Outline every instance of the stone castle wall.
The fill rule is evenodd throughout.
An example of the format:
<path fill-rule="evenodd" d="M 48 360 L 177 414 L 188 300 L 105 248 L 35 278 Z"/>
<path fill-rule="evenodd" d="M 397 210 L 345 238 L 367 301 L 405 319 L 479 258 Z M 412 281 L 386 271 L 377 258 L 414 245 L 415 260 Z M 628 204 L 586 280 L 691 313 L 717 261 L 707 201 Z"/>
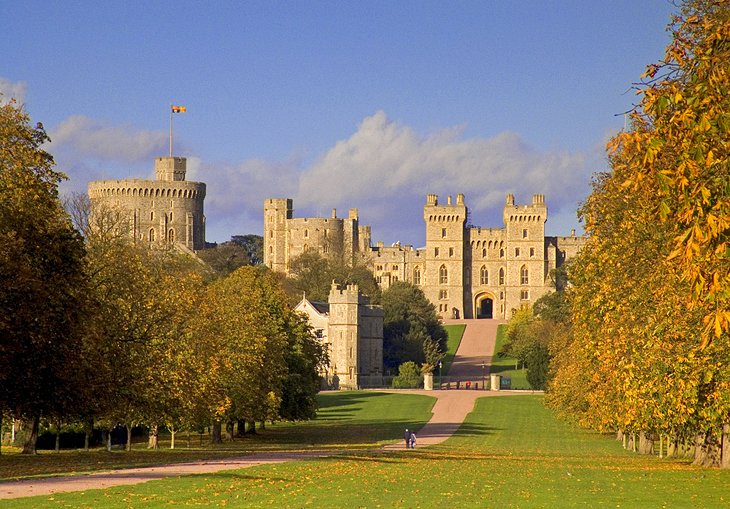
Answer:
<path fill-rule="evenodd" d="M 204 202 L 207 186 L 203 183 L 185 181 L 186 159 L 177 157 L 175 158 L 157 158 L 155 162 L 156 180 L 130 179 L 93 181 L 88 184 L 88 193 L 93 209 L 104 206 L 124 211 L 128 214 L 130 231 L 135 239 L 155 245 L 179 243 L 193 250 L 205 248 L 205 227 Z"/>
<path fill-rule="evenodd" d="M 442 318 L 509 318 L 511 311 L 536 300 L 552 290 L 549 273 L 577 254 L 586 239 L 579 237 L 545 237 L 545 228 L 548 212 L 543 195 L 533 195 L 531 204 L 517 205 L 512 194 L 507 195 L 503 211 L 503 228 L 479 228 L 467 224 L 468 211 L 463 194 L 457 195 L 454 203 L 449 196 L 445 203 L 439 203 L 438 195 L 427 195 L 424 211 L 426 246 L 421 249 L 396 244 L 369 246 L 369 226 L 368 231 L 368 245 L 361 244 L 352 254 L 364 260 L 373 272 L 381 288 L 385 289 L 397 281 L 406 281 L 421 287 Z M 270 259 L 265 257 L 265 264 L 275 270 L 287 272 L 289 260 L 303 251 L 303 245 L 291 241 L 300 238 L 302 224 L 313 225 L 322 220 L 291 219 L 291 200 L 266 200 L 265 213 L 272 213 L 275 202 L 289 202 L 288 216 L 280 215 L 278 222 L 265 219 L 265 244 L 271 251 Z M 325 246 L 312 241 L 311 232 L 307 249 L 315 249 L 323 255 L 327 255 Z M 293 235 L 288 231 L 296 227 L 299 233 Z"/>

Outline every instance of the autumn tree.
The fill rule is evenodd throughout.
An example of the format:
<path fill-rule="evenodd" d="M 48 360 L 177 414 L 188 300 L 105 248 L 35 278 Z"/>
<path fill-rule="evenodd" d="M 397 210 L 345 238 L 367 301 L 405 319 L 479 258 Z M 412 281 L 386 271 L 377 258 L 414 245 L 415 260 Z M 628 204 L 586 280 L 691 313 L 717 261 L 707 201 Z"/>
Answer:
<path fill-rule="evenodd" d="M 0 355 L 0 414 L 9 411 L 14 417 L 29 419 L 31 432 L 23 452 L 34 453 L 40 416 L 58 416 L 70 411 L 77 403 L 78 377 L 82 360 L 78 356 L 83 352 L 81 324 L 84 307 L 83 243 L 59 203 L 57 185 L 66 176 L 55 170 L 53 157 L 40 147 L 49 140 L 41 124 L 31 127 L 27 114 L 12 101 L 0 107 L 0 241 L 0 335 L 3 345 Z"/>
<path fill-rule="evenodd" d="M 730 53 L 730 6 L 725 2 L 699 0 L 686 2 L 671 26 L 673 39 L 662 62 L 648 67 L 644 82 L 638 86 L 643 99 L 631 116 L 631 129 L 616 136 L 609 144 L 610 172 L 598 175 L 581 211 L 590 239 L 575 261 L 571 276 L 572 335 L 557 363 L 547 400 L 554 407 L 577 417 L 581 423 L 599 429 L 635 435 L 643 452 L 651 452 L 654 438 L 666 435 L 673 441 L 686 441 L 695 447 L 697 463 L 730 465 L 730 454 L 721 452 L 720 443 L 730 436 L 730 413 L 728 363 L 730 354 L 728 302 L 730 298 L 728 232 L 730 228 L 729 171 L 727 154 L 730 79 L 725 71 Z"/>

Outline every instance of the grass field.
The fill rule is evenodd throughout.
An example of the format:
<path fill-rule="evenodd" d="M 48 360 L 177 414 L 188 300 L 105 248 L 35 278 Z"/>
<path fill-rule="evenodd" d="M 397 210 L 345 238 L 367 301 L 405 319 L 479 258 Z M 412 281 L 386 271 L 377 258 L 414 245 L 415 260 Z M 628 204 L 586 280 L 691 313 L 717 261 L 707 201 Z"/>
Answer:
<path fill-rule="evenodd" d="M 442 375 L 447 376 L 455 355 L 457 351 L 465 330 L 466 326 L 465 324 L 453 324 L 449 325 L 444 325 L 444 328 L 447 332 L 448 336 L 447 351 L 443 360 Z"/>
<path fill-rule="evenodd" d="M 54 508 L 263 507 L 303 507 L 546 508 L 580 507 L 667 508 L 704 508 L 727 507 L 730 499 L 730 471 L 711 470 L 692 467 L 687 462 L 640 456 L 623 450 L 619 443 L 608 437 L 576 429 L 555 419 L 542 405 L 542 396 L 487 397 L 479 400 L 476 408 L 456 435 L 442 445 L 410 451 L 387 452 L 359 450 L 315 461 L 301 461 L 212 474 L 149 482 L 145 484 L 79 493 L 3 501 L 2 507 L 10 508 Z M 377 413 L 392 412 L 399 429 L 408 418 L 390 404 L 405 396 L 388 394 L 389 401 L 378 396 L 361 397 L 361 393 L 347 393 L 345 400 L 339 395 L 323 395 L 323 407 L 329 414 L 322 423 L 347 427 L 349 423 L 381 423 L 382 419 L 370 419 L 370 405 L 381 405 Z M 417 400 L 405 401 L 414 411 L 420 404 Z"/>
<path fill-rule="evenodd" d="M 506 341 L 506 325 L 503 324 L 498 327 L 495 349 L 495 354 L 492 360 L 492 364 L 489 373 L 498 374 L 504 377 L 511 377 L 511 389 L 529 389 L 530 386 L 526 378 L 527 371 L 523 368 L 515 368 L 516 359 L 510 356 L 500 354 Z"/>

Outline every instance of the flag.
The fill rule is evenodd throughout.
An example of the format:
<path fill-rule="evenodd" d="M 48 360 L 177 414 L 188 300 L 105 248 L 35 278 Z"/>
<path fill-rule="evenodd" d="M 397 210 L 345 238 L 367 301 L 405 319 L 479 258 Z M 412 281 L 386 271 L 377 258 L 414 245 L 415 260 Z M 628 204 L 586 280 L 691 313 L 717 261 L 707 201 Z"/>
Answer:
<path fill-rule="evenodd" d="M 174 113 L 182 113 L 186 112 L 186 108 L 185 106 L 181 106 L 173 105 L 171 106 L 173 114 Z"/>

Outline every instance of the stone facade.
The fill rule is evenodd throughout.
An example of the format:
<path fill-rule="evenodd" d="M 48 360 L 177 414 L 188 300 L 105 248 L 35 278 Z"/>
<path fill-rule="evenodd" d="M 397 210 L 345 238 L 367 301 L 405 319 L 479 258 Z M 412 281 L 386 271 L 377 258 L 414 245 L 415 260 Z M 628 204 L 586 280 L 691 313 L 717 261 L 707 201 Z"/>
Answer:
<path fill-rule="evenodd" d="M 178 244 L 193 250 L 205 248 L 205 228 L 204 201 L 207 187 L 204 183 L 185 181 L 186 167 L 186 159 L 179 157 L 160 157 L 155 160 L 156 180 L 131 179 L 94 181 L 88 184 L 88 194 L 93 208 L 103 205 L 120 209 L 129 213 L 130 232 L 136 240 L 146 242 L 152 245 Z"/>
<path fill-rule="evenodd" d="M 436 194 L 429 194 L 424 207 L 424 219 L 426 227 L 426 247 L 418 249 L 398 244 L 370 246 L 370 227 L 359 225 L 356 209 L 351 209 L 348 219 L 337 219 L 335 210 L 330 219 L 312 218 L 294 219 L 291 199 L 266 199 L 264 205 L 264 263 L 274 270 L 287 273 L 290 260 L 308 250 L 314 250 L 325 256 L 333 252 L 333 244 L 349 257 L 366 261 L 383 290 L 399 279 L 420 286 L 442 318 L 509 318 L 512 310 L 531 303 L 552 290 L 549 273 L 577 254 L 586 239 L 574 235 L 564 237 L 551 237 L 544 235 L 548 212 L 543 195 L 533 195 L 531 204 L 515 204 L 514 195 L 507 195 L 503 211 L 503 228 L 483 228 L 470 225 L 464 195 L 458 194 L 454 203 L 450 196 L 445 203 L 440 203 Z"/>
<path fill-rule="evenodd" d="M 322 374 L 327 386 L 337 389 L 353 389 L 382 385 L 383 353 L 383 323 L 384 317 L 382 307 L 370 305 L 368 299 L 359 292 L 357 285 L 347 285 L 343 289 L 333 282 L 327 303 L 308 301 L 305 297 L 294 309 L 306 315 L 318 338 L 327 344 L 330 362 L 326 372 Z"/>

